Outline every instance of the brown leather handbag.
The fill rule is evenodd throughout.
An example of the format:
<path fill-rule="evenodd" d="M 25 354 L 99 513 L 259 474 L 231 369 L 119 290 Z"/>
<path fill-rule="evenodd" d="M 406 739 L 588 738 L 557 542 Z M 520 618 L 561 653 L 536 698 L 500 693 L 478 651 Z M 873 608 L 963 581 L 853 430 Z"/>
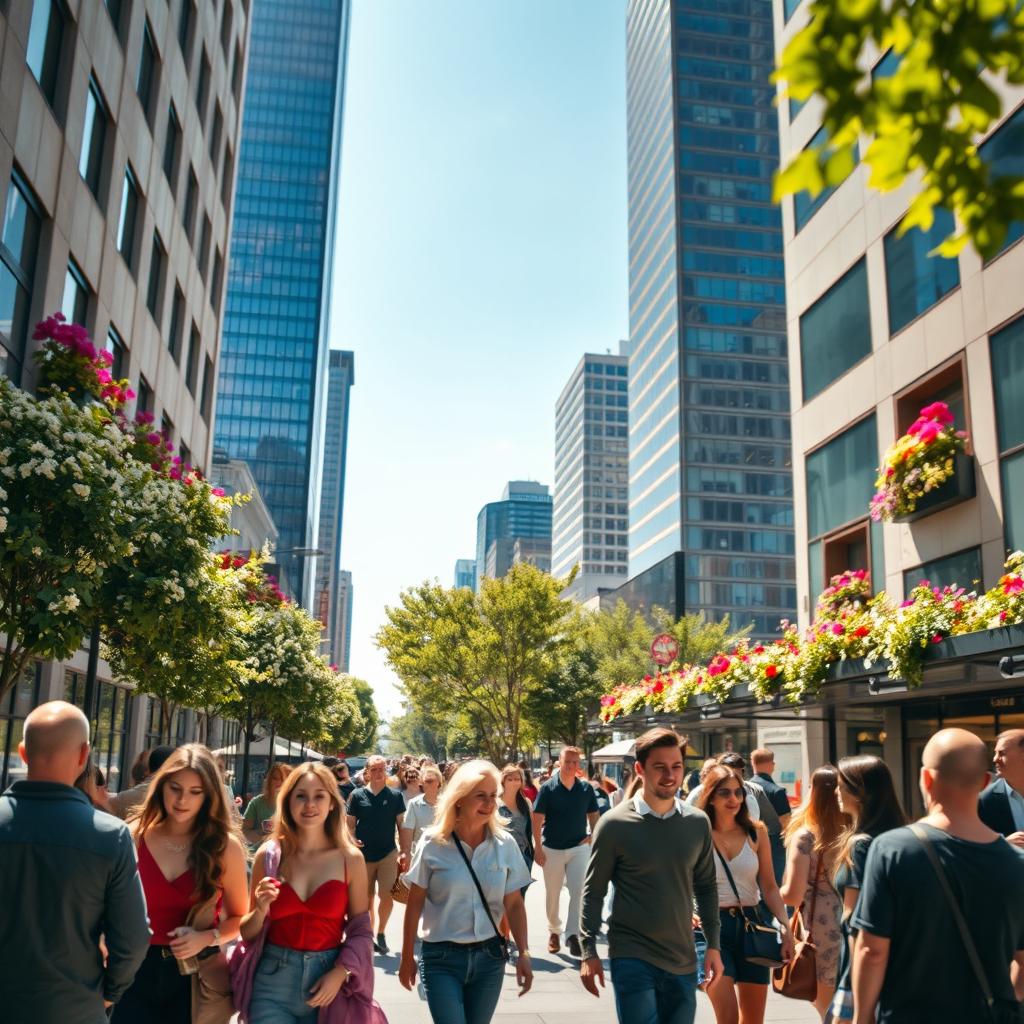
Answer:
<path fill-rule="evenodd" d="M 804 902 L 790 921 L 795 943 L 794 957 L 773 971 L 772 984 L 775 991 L 786 997 L 813 1002 L 817 996 L 816 948 L 812 940 L 811 929 L 807 925 L 803 916 Z M 819 856 L 812 893 L 810 916 L 813 928 L 818 887 L 824 858 Z"/>
<path fill-rule="evenodd" d="M 191 1024 L 228 1024 L 235 1011 L 232 998 L 231 983 L 226 954 L 219 946 L 215 952 L 207 951 L 209 955 L 199 957 L 198 972 L 192 976 Z M 199 930 L 215 927 L 220 918 L 220 899 L 216 895 L 211 901 L 193 908 L 187 921 L 190 926 Z"/>

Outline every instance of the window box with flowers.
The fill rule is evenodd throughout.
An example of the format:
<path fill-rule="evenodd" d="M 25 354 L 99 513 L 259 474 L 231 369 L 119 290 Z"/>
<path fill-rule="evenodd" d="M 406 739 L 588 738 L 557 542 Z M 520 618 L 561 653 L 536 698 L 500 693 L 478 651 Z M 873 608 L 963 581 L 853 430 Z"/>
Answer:
<path fill-rule="evenodd" d="M 945 402 L 934 402 L 921 409 L 918 419 L 887 451 L 879 468 L 876 484 L 877 490 L 870 503 L 870 515 L 876 521 L 909 523 L 974 497 L 976 492 L 973 457 L 966 452 L 967 433 L 955 429 L 953 417 Z"/>

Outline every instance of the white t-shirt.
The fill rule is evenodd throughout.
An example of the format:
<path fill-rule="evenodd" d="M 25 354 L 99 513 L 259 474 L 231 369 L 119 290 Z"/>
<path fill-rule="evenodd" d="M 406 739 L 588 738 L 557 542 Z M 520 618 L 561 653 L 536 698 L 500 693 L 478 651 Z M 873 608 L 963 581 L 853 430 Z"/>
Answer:
<path fill-rule="evenodd" d="M 465 943 L 481 942 L 493 938 L 495 933 L 469 871 L 460 854 L 453 837 L 444 843 L 426 835 L 415 849 L 411 867 L 402 877 L 407 885 L 417 885 L 427 890 L 419 935 L 426 941 Z M 531 878 L 515 840 L 509 833 L 503 832 L 487 838 L 472 851 L 463 843 L 463 847 L 483 890 L 494 922 L 498 924 L 504 912 L 504 897 L 528 884 Z"/>
<path fill-rule="evenodd" d="M 435 807 L 426 802 L 425 795 L 421 794 L 410 799 L 407 803 L 402 828 L 413 830 L 412 849 L 414 849 L 422 834 L 423 830 L 431 826 L 434 820 Z"/>

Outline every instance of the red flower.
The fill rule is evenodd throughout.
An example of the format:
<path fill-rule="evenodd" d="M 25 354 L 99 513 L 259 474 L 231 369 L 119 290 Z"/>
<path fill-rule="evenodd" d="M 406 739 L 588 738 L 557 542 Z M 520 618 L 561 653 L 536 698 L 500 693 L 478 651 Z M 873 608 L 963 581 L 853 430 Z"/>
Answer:
<path fill-rule="evenodd" d="M 854 630 L 854 636 L 861 638 L 866 637 L 870 632 L 870 627 L 863 625 Z"/>
<path fill-rule="evenodd" d="M 651 688 L 651 692 L 656 693 L 661 693 L 664 689 L 664 682 L 659 678 L 653 685 Z"/>
<path fill-rule="evenodd" d="M 774 665 L 768 665 L 765 669 L 765 673 L 766 677 L 770 679 L 776 677 L 778 673 L 778 668 Z"/>
<path fill-rule="evenodd" d="M 934 645 L 935 644 L 942 642 L 943 638 L 940 634 L 936 634 L 932 636 L 931 641 Z"/>

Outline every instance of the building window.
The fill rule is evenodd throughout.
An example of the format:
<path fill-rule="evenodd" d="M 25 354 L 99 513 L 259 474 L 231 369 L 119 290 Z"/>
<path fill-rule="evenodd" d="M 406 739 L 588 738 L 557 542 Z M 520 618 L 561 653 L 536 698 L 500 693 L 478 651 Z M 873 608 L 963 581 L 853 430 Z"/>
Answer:
<path fill-rule="evenodd" d="M 209 138 L 209 155 L 215 171 L 216 172 L 218 164 L 218 155 L 223 132 L 223 115 L 219 102 L 215 106 L 214 118 Z"/>
<path fill-rule="evenodd" d="M 61 306 L 61 311 L 69 322 L 85 326 L 88 313 L 89 298 L 91 290 L 83 273 L 73 259 L 68 264 Z"/>
<path fill-rule="evenodd" d="M 213 273 L 210 290 L 211 304 L 215 312 L 219 312 L 220 304 L 220 296 L 223 279 L 223 258 L 220 250 L 218 247 L 214 258 Z"/>
<path fill-rule="evenodd" d="M 126 775 L 126 767 L 133 700 L 133 696 L 127 688 L 97 679 L 95 690 L 96 703 L 90 715 L 90 731 L 93 762 L 103 771 L 109 788 L 113 791 L 126 788 L 130 783 Z M 65 701 L 85 710 L 85 677 L 83 673 L 65 670 Z"/>
<path fill-rule="evenodd" d="M 954 418 L 954 424 L 957 429 L 972 432 L 966 399 L 965 376 L 965 360 L 962 354 L 926 374 L 925 378 L 896 395 L 896 436 L 902 436 L 918 417 L 921 409 L 935 401 L 945 402 Z"/>
<path fill-rule="evenodd" d="M 933 588 L 943 588 L 947 586 L 959 586 L 968 591 L 983 587 L 981 554 L 980 547 L 976 547 L 924 563 L 903 573 L 904 596 L 908 596 L 911 590 L 925 580 Z"/>
<path fill-rule="evenodd" d="M 988 163 L 992 178 L 1005 176 L 1024 177 L 1024 104 L 979 148 L 980 156 Z M 1024 236 L 1024 221 L 1012 221 L 1008 226 L 1006 235 L 1000 252 L 1004 251 L 1017 240 Z"/>
<path fill-rule="evenodd" d="M 185 200 L 182 206 L 182 221 L 190 246 L 193 245 L 199 186 L 195 171 L 190 166 L 188 183 L 186 190 Z"/>
<path fill-rule="evenodd" d="M 197 86 L 195 96 L 195 104 L 201 125 L 205 125 L 205 117 L 210 84 L 211 68 L 209 59 L 204 48 L 202 55 Z"/>
<path fill-rule="evenodd" d="M 94 196 L 99 200 L 107 130 L 109 115 L 99 87 L 94 77 L 90 76 L 86 101 L 82 145 L 79 162 L 79 171 Z"/>
<path fill-rule="evenodd" d="M 20 384 L 41 222 L 39 207 L 34 196 L 16 173 L 10 181 L 5 205 L 0 250 L 0 372 Z"/>
<path fill-rule="evenodd" d="M 800 317 L 801 367 L 804 402 L 808 401 L 871 352 L 871 339 L 866 266 L 863 258 Z"/>
<path fill-rule="evenodd" d="M 171 318 L 167 341 L 169 351 L 176 364 L 178 363 L 181 352 L 185 318 L 185 298 L 180 286 L 176 284 L 172 303 Z"/>
<path fill-rule="evenodd" d="M 167 130 L 164 147 L 163 170 L 173 195 L 176 195 L 176 187 L 180 153 L 181 153 L 182 129 L 175 107 L 172 103 L 169 108 Z"/>
<path fill-rule="evenodd" d="M 136 409 L 137 413 L 152 413 L 153 407 L 153 392 L 152 388 L 144 376 L 140 374 L 136 398 Z"/>
<path fill-rule="evenodd" d="M 959 284 L 958 259 L 929 255 L 955 228 L 953 216 L 947 209 L 937 208 L 932 226 L 927 232 L 914 227 L 900 237 L 898 227 L 893 228 L 884 238 L 884 247 L 890 336 L 895 335 Z"/>
<path fill-rule="evenodd" d="M 1024 316 L 992 336 L 990 340 L 991 367 L 996 414 L 1001 478 L 1005 545 L 1011 551 L 1024 549 L 1024 403 L 1020 400 L 1024 391 Z"/>
<path fill-rule="evenodd" d="M 165 410 L 162 415 L 161 424 L 161 431 L 164 437 L 165 442 L 174 442 L 176 430 L 172 420 Z"/>
<path fill-rule="evenodd" d="M 123 340 L 114 326 L 110 325 L 108 329 L 105 349 L 112 355 L 112 362 L 110 368 L 110 373 L 115 380 L 120 380 L 124 378 L 126 369 L 126 348 Z"/>
<path fill-rule="evenodd" d="M 869 569 L 876 580 L 882 580 L 880 531 L 869 528 L 868 507 L 873 493 L 878 454 L 875 418 L 873 414 L 807 455 L 805 465 L 807 499 L 808 547 L 810 595 L 813 602 L 830 576 L 845 569 Z"/>
<path fill-rule="evenodd" d="M 162 319 L 162 300 L 167 259 L 166 251 L 158 232 L 154 231 L 147 291 L 147 306 L 159 329 Z"/>
<path fill-rule="evenodd" d="M 232 64 L 231 77 L 231 88 L 237 104 L 241 98 L 242 79 L 243 57 L 241 43 L 239 42 L 235 48 Z"/>
<path fill-rule="evenodd" d="M 233 5 L 231 0 L 225 0 L 221 23 L 220 40 L 226 62 L 229 55 L 233 24 Z"/>
<path fill-rule="evenodd" d="M 39 703 L 41 680 L 41 662 L 32 661 L 24 669 L 0 705 L 0 754 L 2 758 L 0 765 L 0 786 L 6 789 L 9 783 L 18 778 L 24 778 L 24 766 L 18 752 L 18 747 L 23 738 L 24 721 L 27 716 Z"/>
<path fill-rule="evenodd" d="M 105 6 L 107 10 L 119 42 L 123 44 L 124 14 L 126 4 L 125 0 L 105 0 Z"/>
<path fill-rule="evenodd" d="M 794 196 L 793 203 L 795 226 L 795 232 L 799 232 L 826 202 L 839 186 L 838 184 L 825 187 L 816 195 L 812 197 L 809 192 L 803 191 L 798 193 Z M 825 144 L 829 137 L 826 129 L 822 127 L 812 138 L 805 149 L 818 148 Z M 859 150 L 855 145 L 854 164 L 859 160 Z"/>
<path fill-rule="evenodd" d="M 801 0 L 784 0 L 784 14 L 785 22 L 788 22 L 800 5 Z"/>
<path fill-rule="evenodd" d="M 65 27 L 68 17 L 66 9 L 60 0 L 34 0 L 26 53 L 26 61 L 51 107 L 56 108 L 56 94 L 60 65 L 61 52 Z"/>
<path fill-rule="evenodd" d="M 204 375 L 200 405 L 200 413 L 204 422 L 208 424 L 209 420 L 212 402 L 214 380 L 213 382 L 214 370 L 213 361 L 206 355 L 204 363 Z"/>
<path fill-rule="evenodd" d="M 127 165 L 123 185 L 117 239 L 117 247 L 132 273 L 135 273 L 135 259 L 137 224 L 139 204 L 139 191 L 136 177 L 130 165 Z"/>
<path fill-rule="evenodd" d="M 196 390 L 199 360 L 201 353 L 201 341 L 198 329 L 193 322 L 191 328 L 188 353 L 186 361 L 186 368 L 185 383 L 190 394 L 195 396 Z"/>
<path fill-rule="evenodd" d="M 212 225 L 209 217 L 204 215 L 201 237 L 200 248 L 198 256 L 198 265 L 201 277 L 206 281 L 209 264 L 210 251 L 212 238 Z"/>
<path fill-rule="evenodd" d="M 225 213 L 229 213 L 234 171 L 234 160 L 232 151 L 230 145 L 225 146 L 225 155 L 222 170 L 220 195 Z"/>
<path fill-rule="evenodd" d="M 189 67 L 189 58 L 192 28 L 196 21 L 196 11 L 194 0 L 181 0 L 181 5 L 178 26 L 178 36 L 179 46 L 185 62 L 187 75 Z"/>
<path fill-rule="evenodd" d="M 155 96 L 157 91 L 158 65 L 158 56 L 151 29 L 148 20 L 144 24 L 142 45 L 137 77 L 137 94 L 146 119 L 152 129 Z"/>
<path fill-rule="evenodd" d="M 179 453 L 181 461 L 181 466 L 183 470 L 192 465 L 192 454 L 188 445 L 182 443 L 179 448 Z"/>

